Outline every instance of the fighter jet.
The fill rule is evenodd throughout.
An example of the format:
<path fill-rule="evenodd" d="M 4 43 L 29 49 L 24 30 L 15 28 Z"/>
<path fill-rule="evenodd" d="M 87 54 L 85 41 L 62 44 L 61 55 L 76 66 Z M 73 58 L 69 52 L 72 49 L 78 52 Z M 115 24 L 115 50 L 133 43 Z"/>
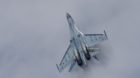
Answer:
<path fill-rule="evenodd" d="M 92 59 L 90 58 L 93 57 L 98 60 L 97 56 L 96 49 L 94 46 L 97 44 L 99 44 L 99 43 L 108 39 L 105 31 L 104 30 L 104 34 L 84 34 L 78 30 L 78 29 L 75 25 L 75 23 L 70 14 L 68 13 L 66 13 L 66 16 L 69 26 L 71 38 L 70 36 L 70 43 L 60 63 L 61 64 L 56 64 L 58 71 L 61 72 L 69 65 L 70 65 L 69 71 L 69 73 L 76 64 L 81 67 L 84 66 L 88 65 L 87 64 L 87 60 L 88 60 Z"/>

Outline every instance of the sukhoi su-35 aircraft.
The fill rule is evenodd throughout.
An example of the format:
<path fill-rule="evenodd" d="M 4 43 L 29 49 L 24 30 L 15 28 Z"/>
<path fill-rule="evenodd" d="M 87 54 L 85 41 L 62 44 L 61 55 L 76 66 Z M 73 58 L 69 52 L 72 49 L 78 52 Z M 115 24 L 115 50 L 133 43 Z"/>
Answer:
<path fill-rule="evenodd" d="M 97 48 L 93 47 L 97 44 L 105 40 L 107 40 L 107 36 L 105 31 L 104 30 L 104 34 L 84 34 L 78 30 L 78 29 L 75 25 L 75 23 L 71 16 L 69 16 L 71 15 L 67 13 L 66 15 L 69 26 L 70 32 L 71 37 L 69 46 L 68 46 L 67 50 L 64 55 L 60 63 L 61 64 L 56 64 L 59 71 L 60 72 L 62 72 L 69 64 L 70 66 L 69 71 L 71 71 L 75 64 L 78 64 L 80 66 L 86 66 L 87 64 L 87 60 L 88 60 L 92 59 L 90 58 L 93 57 L 98 60 L 96 52 Z"/>

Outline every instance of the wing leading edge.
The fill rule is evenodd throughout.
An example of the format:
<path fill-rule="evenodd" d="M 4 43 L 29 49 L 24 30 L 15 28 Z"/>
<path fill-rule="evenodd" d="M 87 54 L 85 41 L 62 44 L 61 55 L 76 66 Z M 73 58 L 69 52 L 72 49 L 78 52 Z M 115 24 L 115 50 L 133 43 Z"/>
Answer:
<path fill-rule="evenodd" d="M 91 47 L 99 43 L 108 39 L 105 31 L 104 30 L 104 34 L 85 34 L 85 38 L 84 38 L 88 46 Z"/>

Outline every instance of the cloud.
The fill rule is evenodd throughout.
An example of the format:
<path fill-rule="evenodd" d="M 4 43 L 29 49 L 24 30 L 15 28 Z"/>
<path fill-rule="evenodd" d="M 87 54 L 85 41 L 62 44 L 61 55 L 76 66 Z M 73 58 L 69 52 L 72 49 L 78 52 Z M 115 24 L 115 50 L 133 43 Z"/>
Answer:
<path fill-rule="evenodd" d="M 86 78 L 84 77 L 93 78 L 93 77 L 100 78 L 114 78 L 114 77 L 118 78 L 139 77 L 140 64 L 137 60 L 139 59 L 139 39 L 140 41 L 139 34 L 139 16 L 140 12 L 138 8 L 140 7 L 137 0 L 132 1 L 130 0 L 93 0 L 95 1 L 88 0 L 84 1 L 74 0 L 65 1 L 63 0 L 59 1 L 55 0 L 16 0 L 12 1 L 6 0 L 1 0 L 0 3 L 0 45 L 0 77 L 3 78 L 32 78 L 32 77 L 36 78 L 40 77 L 45 78 L 60 78 L 60 77 L 64 78 L 79 77 Z M 55 65 L 57 63 L 60 61 L 69 43 L 69 31 L 67 21 L 65 15 L 66 12 L 69 12 L 73 17 L 78 27 L 82 32 L 86 33 L 101 32 L 104 28 L 107 32 L 109 39 L 110 46 L 108 48 L 112 47 L 112 56 L 110 57 L 110 61 L 107 65 L 103 65 L 99 63 L 93 62 L 89 62 L 89 67 L 84 72 L 80 67 L 76 66 L 74 71 L 70 73 L 65 70 L 66 72 L 59 74 Z"/>

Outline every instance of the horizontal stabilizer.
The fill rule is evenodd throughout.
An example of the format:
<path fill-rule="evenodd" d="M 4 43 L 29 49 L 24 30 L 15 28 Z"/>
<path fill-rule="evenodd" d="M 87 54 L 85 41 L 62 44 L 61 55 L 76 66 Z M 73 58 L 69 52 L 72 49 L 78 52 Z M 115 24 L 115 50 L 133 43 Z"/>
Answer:
<path fill-rule="evenodd" d="M 75 65 L 76 64 L 75 60 L 71 65 L 69 69 L 69 72 L 71 72 L 71 71 Z"/>
<path fill-rule="evenodd" d="M 95 52 L 99 51 L 99 48 L 89 47 L 88 46 L 88 51 L 91 52 Z"/>

